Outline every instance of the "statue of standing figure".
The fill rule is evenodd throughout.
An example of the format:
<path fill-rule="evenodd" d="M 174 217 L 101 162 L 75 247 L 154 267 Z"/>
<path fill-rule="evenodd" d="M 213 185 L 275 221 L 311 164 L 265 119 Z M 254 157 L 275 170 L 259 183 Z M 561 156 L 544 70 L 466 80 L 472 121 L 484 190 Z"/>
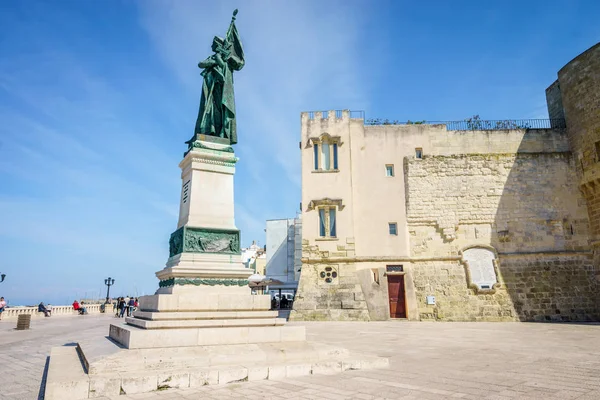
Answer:
<path fill-rule="evenodd" d="M 203 83 L 199 112 L 195 128 L 194 135 L 191 140 L 187 142 L 191 148 L 198 135 L 212 136 L 225 139 L 231 144 L 237 144 L 236 118 L 233 83 L 233 71 L 240 71 L 244 65 L 244 54 L 239 34 L 235 25 L 235 21 L 238 10 L 233 11 L 232 20 L 226 35 L 225 39 L 215 36 L 212 45 L 213 55 L 202 61 L 197 65 L 202 69 Z"/>

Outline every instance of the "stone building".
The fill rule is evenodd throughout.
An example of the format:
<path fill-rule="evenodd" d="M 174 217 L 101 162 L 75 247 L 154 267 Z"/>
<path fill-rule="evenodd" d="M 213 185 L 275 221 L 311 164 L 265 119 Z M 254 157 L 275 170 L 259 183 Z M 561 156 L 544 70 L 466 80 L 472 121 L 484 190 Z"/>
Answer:
<path fill-rule="evenodd" d="M 600 321 L 600 272 L 598 252 L 600 240 L 600 43 L 568 63 L 558 74 L 558 80 L 546 90 L 550 120 L 502 121 L 469 121 L 435 124 L 366 124 L 362 114 L 348 111 L 306 112 L 301 114 L 302 206 L 302 271 L 291 320 L 384 320 L 392 317 L 413 320 L 478 321 Z"/>

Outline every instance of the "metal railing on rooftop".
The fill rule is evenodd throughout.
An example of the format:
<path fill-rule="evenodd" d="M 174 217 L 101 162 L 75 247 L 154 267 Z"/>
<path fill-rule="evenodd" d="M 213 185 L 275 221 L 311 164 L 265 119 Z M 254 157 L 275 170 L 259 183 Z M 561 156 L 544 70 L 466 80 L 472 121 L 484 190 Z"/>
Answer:
<path fill-rule="evenodd" d="M 365 112 L 361 110 L 349 111 L 349 115 L 351 119 L 363 119 L 365 125 L 419 125 L 423 124 L 432 125 L 446 125 L 447 130 L 452 131 L 487 130 L 533 129 L 566 129 L 566 123 L 564 119 L 527 119 L 505 120 L 482 120 L 477 116 L 468 119 L 457 121 L 413 121 L 401 122 L 397 120 L 392 120 L 376 118 L 365 119 Z M 329 111 L 308 111 L 308 118 L 312 120 L 315 119 L 316 113 L 320 113 L 322 119 L 329 118 Z M 333 110 L 335 119 L 341 119 L 343 115 L 343 110 Z"/>
<path fill-rule="evenodd" d="M 369 119 L 365 121 L 365 125 L 419 125 L 423 124 L 434 125 L 446 125 L 447 130 L 452 131 L 485 130 L 499 130 L 522 129 L 562 129 L 566 128 L 566 123 L 564 119 L 530 119 L 508 120 L 490 120 L 470 119 L 459 121 L 429 121 L 403 122 L 378 119 Z"/>
<path fill-rule="evenodd" d="M 566 128 L 566 123 L 564 119 L 520 119 L 516 120 L 474 120 L 452 121 L 441 122 L 446 124 L 447 130 L 463 131 L 470 130 L 498 130 L 521 129 L 551 129 L 555 128 L 562 129 Z"/>

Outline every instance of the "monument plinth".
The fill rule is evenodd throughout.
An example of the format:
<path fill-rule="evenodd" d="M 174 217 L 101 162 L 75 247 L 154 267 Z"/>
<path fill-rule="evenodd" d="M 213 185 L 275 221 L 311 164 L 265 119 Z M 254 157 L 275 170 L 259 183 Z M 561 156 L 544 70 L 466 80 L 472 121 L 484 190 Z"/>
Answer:
<path fill-rule="evenodd" d="M 231 146 L 237 143 L 236 118 L 233 91 L 233 73 L 244 66 L 244 54 L 234 22 L 237 9 L 225 38 L 214 37 L 212 48 L 214 54 L 199 64 L 204 78 L 199 112 L 193 137 L 187 142 L 188 148 L 180 164 L 182 184 L 178 224 L 169 241 L 169 256 L 165 268 L 155 273 L 159 281 L 157 293 L 139 298 L 139 309 L 122 324 L 110 324 L 109 335 L 112 341 L 99 339 L 71 347 L 52 348 L 46 390 L 46 399 L 77 399 L 149 392 L 174 387 L 181 388 L 262 379 L 278 379 L 303 375 L 336 373 L 349 369 L 386 367 L 389 363 L 386 358 L 361 356 L 354 359 L 346 350 L 331 345 L 307 342 L 304 325 L 287 326 L 285 319 L 277 317 L 279 311 L 271 311 L 269 295 L 252 295 L 247 278 L 253 273 L 241 263 L 240 234 L 234 219 L 234 176 L 237 159 Z"/>
<path fill-rule="evenodd" d="M 234 217 L 233 179 L 237 160 L 231 146 L 199 134 L 180 163 L 182 183 L 179 220 L 176 231 L 171 235 L 169 243 L 169 257 L 165 268 L 155 273 L 160 283 L 155 295 L 140 297 L 139 310 L 126 320 L 127 325 L 111 324 L 109 335 L 112 339 L 129 349 L 212 345 L 305 341 L 305 331 L 303 326 L 285 327 L 285 319 L 277 318 L 277 311 L 270 311 L 270 299 L 268 295 L 252 295 L 247 278 L 253 273 L 241 263 L 240 232 L 235 226 Z"/>

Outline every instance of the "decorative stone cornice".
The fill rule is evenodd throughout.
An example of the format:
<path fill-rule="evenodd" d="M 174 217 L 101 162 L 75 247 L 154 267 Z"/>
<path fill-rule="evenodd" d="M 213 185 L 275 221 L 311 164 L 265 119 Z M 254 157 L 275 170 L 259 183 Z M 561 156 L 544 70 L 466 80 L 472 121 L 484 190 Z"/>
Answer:
<path fill-rule="evenodd" d="M 235 157 L 234 153 L 215 149 L 209 149 L 204 147 L 202 148 L 195 148 L 188 152 L 180 163 L 179 166 L 182 170 L 186 168 L 191 164 L 193 169 L 193 163 L 202 163 L 230 167 L 234 167 L 239 158 Z"/>
<path fill-rule="evenodd" d="M 340 136 L 332 136 L 327 133 L 324 133 L 317 137 L 312 137 L 308 139 L 306 146 L 306 148 L 310 148 L 311 147 L 315 144 L 320 144 L 324 142 L 326 142 L 330 144 L 337 144 L 340 148 L 343 144 L 343 143 Z"/>
<path fill-rule="evenodd" d="M 344 206 L 342 202 L 342 199 L 338 199 L 322 198 L 324 199 L 319 199 L 311 200 L 308 205 L 307 210 L 308 211 L 314 210 L 315 208 L 323 206 L 337 206 L 339 210 L 343 210 Z"/>
<path fill-rule="evenodd" d="M 234 160 L 226 160 L 228 161 L 212 159 L 204 158 L 194 158 L 193 157 L 192 162 L 204 163 L 208 164 L 224 166 L 230 167 L 234 167 L 235 163 L 240 159 L 237 158 L 232 159 Z"/>
<path fill-rule="evenodd" d="M 170 279 L 161 280 L 159 283 L 159 287 L 169 287 L 177 285 L 210 286 L 222 285 L 225 286 L 247 286 L 250 282 L 246 279 L 218 279 L 186 278 L 168 278 Z"/>

